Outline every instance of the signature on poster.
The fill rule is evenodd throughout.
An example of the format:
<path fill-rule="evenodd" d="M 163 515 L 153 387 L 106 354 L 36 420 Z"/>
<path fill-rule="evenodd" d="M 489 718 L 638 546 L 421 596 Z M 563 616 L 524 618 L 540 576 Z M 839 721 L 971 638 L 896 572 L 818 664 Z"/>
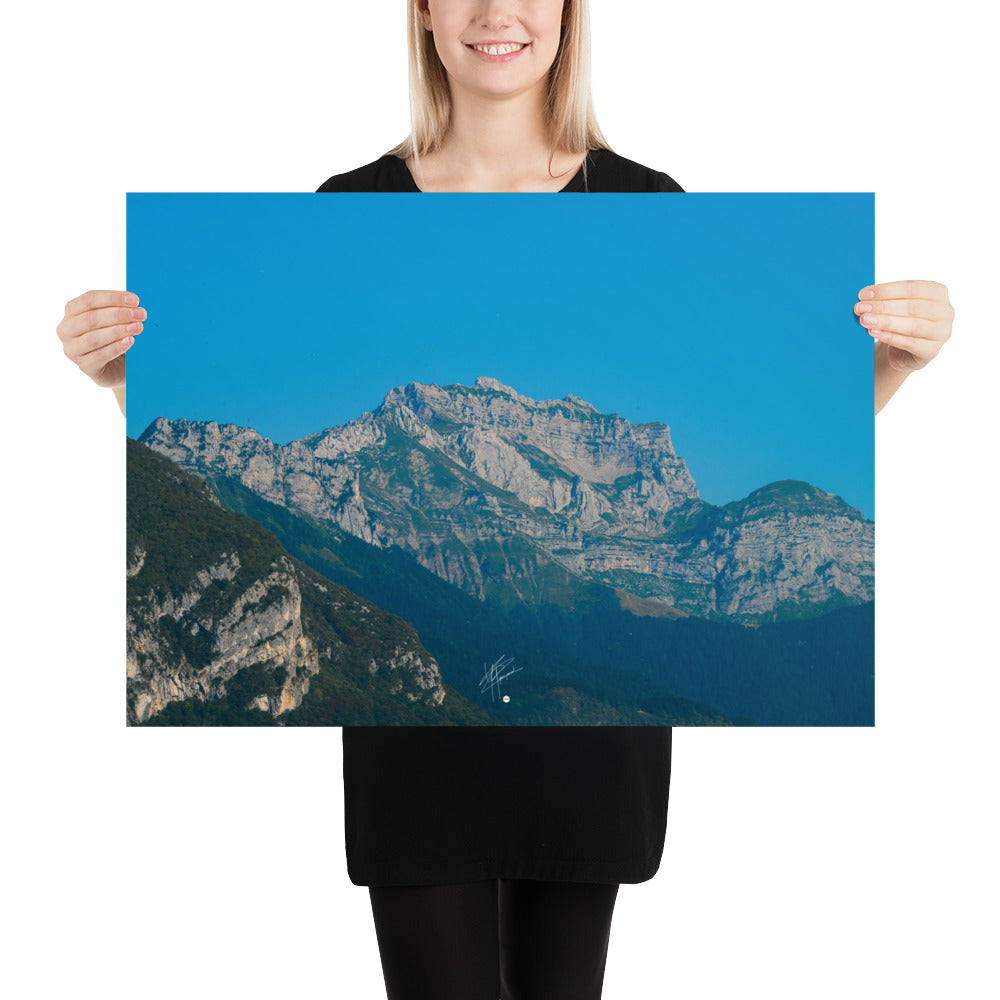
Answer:
<path fill-rule="evenodd" d="M 495 700 L 502 682 L 510 676 L 524 668 L 511 666 L 515 659 L 502 654 L 489 666 L 484 665 L 484 673 L 480 683 L 480 693 L 485 693 L 488 689 L 491 694 L 491 700 Z M 509 701 L 509 696 L 504 695 L 503 701 Z"/>

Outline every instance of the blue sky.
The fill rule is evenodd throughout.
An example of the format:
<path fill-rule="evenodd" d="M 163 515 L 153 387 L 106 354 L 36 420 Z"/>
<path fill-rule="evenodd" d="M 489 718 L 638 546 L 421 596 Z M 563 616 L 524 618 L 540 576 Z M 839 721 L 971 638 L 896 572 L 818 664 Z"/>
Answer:
<path fill-rule="evenodd" d="M 872 340 L 852 314 L 858 292 L 874 275 L 874 197 L 870 194 L 689 194 L 656 198 L 644 194 L 129 194 L 127 287 L 139 295 L 150 316 L 129 355 L 128 434 L 137 438 L 156 416 L 249 425 L 282 444 L 374 410 L 389 389 L 412 381 L 472 384 L 477 376 L 490 375 L 539 400 L 572 394 L 634 422 L 665 421 L 705 500 L 723 504 L 777 479 L 806 479 L 873 516 Z"/>

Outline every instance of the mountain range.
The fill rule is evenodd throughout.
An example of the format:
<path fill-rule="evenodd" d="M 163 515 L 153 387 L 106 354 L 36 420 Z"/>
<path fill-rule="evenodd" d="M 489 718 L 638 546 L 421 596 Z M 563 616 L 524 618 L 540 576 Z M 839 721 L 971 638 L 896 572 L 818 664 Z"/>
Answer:
<path fill-rule="evenodd" d="M 252 429 L 207 422 L 155 420 L 139 439 L 199 476 L 233 478 L 261 498 L 340 528 L 373 545 L 401 547 L 434 573 L 475 597 L 496 599 L 505 605 L 558 603 L 570 577 L 606 584 L 663 607 L 656 611 L 752 624 L 815 616 L 838 607 L 862 604 L 874 598 L 874 525 L 842 499 L 801 481 L 767 483 L 744 499 L 720 507 L 703 502 L 683 460 L 676 455 L 665 423 L 631 424 L 616 414 L 602 414 L 578 397 L 538 402 L 488 377 L 472 386 L 409 385 L 390 391 L 377 409 L 350 422 L 281 446 Z"/>
<path fill-rule="evenodd" d="M 473 668 L 520 643 L 544 654 L 545 667 L 518 672 L 518 710 L 505 708 L 508 722 L 570 721 L 565 706 L 574 699 L 589 725 L 626 716 L 642 702 L 649 718 L 704 724 L 751 722 L 827 724 L 866 719 L 872 664 L 870 647 L 874 525 L 843 500 L 808 483 L 789 480 L 764 485 L 745 498 L 720 507 L 703 501 L 663 422 L 633 425 L 574 396 L 538 402 L 489 377 L 472 386 L 411 384 L 391 390 L 376 411 L 282 446 L 248 427 L 157 418 L 139 441 L 212 487 L 200 500 L 218 508 L 219 502 L 269 528 L 286 559 L 347 588 L 357 598 L 407 619 L 435 654 L 415 654 L 426 669 L 432 660 L 463 699 L 496 719 L 496 707 L 484 703 Z M 301 666 L 255 707 L 292 719 L 295 684 L 308 688 L 311 666 Z M 215 552 L 198 566 L 204 589 L 232 583 L 241 571 L 230 552 Z M 192 597 L 172 592 L 144 609 L 148 620 L 174 619 Z M 588 689 L 555 706 L 552 693 L 568 674 Z M 434 598 L 429 608 L 390 581 L 405 578 Z M 129 548 L 132 568 L 150 558 L 148 545 Z M 147 719 L 175 697 L 149 695 Z M 479 619 L 477 629 L 491 640 L 482 649 L 467 625 Z M 291 648 L 307 640 L 289 633 L 283 641 Z M 270 573 L 291 572 L 279 558 Z M 175 696 L 188 691 L 175 676 Z M 195 689 L 210 699 L 212 686 Z"/>

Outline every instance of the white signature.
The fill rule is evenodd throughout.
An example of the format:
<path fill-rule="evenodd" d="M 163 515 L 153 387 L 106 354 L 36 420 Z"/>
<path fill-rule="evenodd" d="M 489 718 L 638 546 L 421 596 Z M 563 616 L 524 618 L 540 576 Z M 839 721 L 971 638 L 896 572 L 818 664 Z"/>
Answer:
<path fill-rule="evenodd" d="M 485 693 L 488 688 L 491 694 L 491 699 L 495 701 L 501 682 L 523 668 L 510 668 L 515 658 L 502 655 L 489 666 L 484 665 L 484 675 L 480 682 L 480 693 Z M 510 699 L 504 696 L 505 701 Z"/>

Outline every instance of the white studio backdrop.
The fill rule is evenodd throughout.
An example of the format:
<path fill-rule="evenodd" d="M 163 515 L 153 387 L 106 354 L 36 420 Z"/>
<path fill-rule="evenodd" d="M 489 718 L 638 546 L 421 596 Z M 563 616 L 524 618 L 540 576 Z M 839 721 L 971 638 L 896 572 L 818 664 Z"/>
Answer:
<path fill-rule="evenodd" d="M 107 996 L 384 997 L 367 891 L 349 884 L 343 858 L 340 732 L 328 730 L 127 730 L 124 725 L 124 427 L 111 394 L 95 389 L 62 355 L 54 331 L 66 300 L 87 289 L 123 286 L 125 191 L 303 191 L 380 155 L 407 132 L 403 1 L 346 5 L 292 0 L 277 7 L 189 0 L 136 4 L 95 0 L 90 4 L 40 3 L 15 15 L 4 39 L 3 277 L 7 534 L 4 768 L 4 994 L 24 998 L 64 996 L 87 984 Z M 691 191 L 876 191 L 878 280 L 928 277 L 948 284 L 957 311 L 954 338 L 928 370 L 912 376 L 877 420 L 878 724 L 874 730 L 675 730 L 670 823 L 662 868 L 652 881 L 620 890 L 604 996 L 823 998 L 988 996 L 997 985 L 986 955 L 996 938 L 995 707 L 999 692 L 989 634 L 994 547 L 989 472 L 997 423 L 989 385 L 996 361 L 996 193 L 989 139 L 997 84 L 981 5 L 846 1 L 833 8 L 779 0 L 703 5 L 593 0 L 595 95 L 601 125 L 616 151 L 669 173 Z M 305 317 L 289 302 L 288 349 Z"/>

